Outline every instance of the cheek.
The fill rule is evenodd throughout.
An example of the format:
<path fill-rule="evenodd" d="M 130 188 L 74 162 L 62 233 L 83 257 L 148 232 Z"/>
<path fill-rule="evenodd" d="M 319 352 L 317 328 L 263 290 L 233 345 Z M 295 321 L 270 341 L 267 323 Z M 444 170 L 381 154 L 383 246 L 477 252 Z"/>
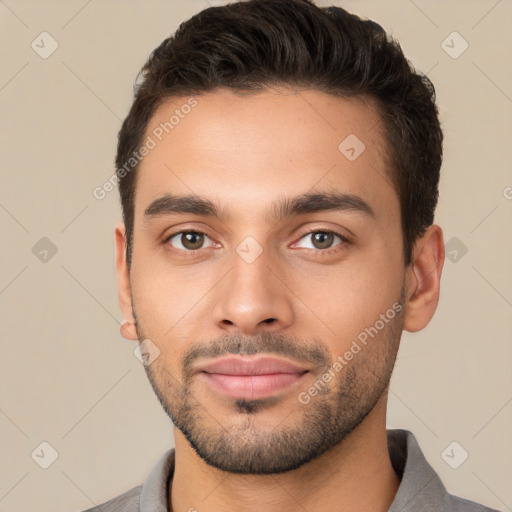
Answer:
<path fill-rule="evenodd" d="M 324 335 L 326 340 L 332 339 L 333 352 L 337 353 L 366 328 L 375 324 L 382 314 L 386 313 L 400 297 L 403 275 L 402 269 L 391 257 L 378 259 L 370 258 L 355 259 L 349 264 L 345 262 L 343 266 L 326 268 L 320 272 L 303 276 L 295 282 L 298 297 L 304 297 L 304 316 L 304 320 L 312 321 Z"/>
<path fill-rule="evenodd" d="M 140 264 L 143 258 L 135 259 L 132 268 L 131 284 L 133 300 L 139 326 L 144 336 L 160 344 L 167 339 L 175 336 L 174 332 L 180 320 L 186 313 L 187 300 L 183 295 L 191 292 L 180 286 L 172 276 L 161 272 L 152 264 Z"/>
<path fill-rule="evenodd" d="M 163 356 L 161 360 L 167 368 L 176 370 L 181 361 L 184 352 L 208 332 L 208 326 L 205 321 L 212 307 L 209 295 L 219 273 L 213 270 L 191 277 L 190 267 L 180 267 L 172 268 L 164 258 L 151 258 L 138 255 L 138 258 L 134 258 L 132 270 L 132 294 L 141 334 L 150 339 L 158 346 Z"/>

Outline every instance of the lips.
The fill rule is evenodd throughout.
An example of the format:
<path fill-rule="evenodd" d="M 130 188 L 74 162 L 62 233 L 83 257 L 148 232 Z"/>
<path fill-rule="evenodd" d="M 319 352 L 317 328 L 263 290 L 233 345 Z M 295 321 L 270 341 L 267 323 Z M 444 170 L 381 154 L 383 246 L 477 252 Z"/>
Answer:
<path fill-rule="evenodd" d="M 264 356 L 260 357 L 253 357 L 230 356 L 198 365 L 197 370 L 199 377 L 203 380 L 215 391 L 231 398 L 248 399 L 260 399 L 274 395 L 287 389 L 301 380 L 308 371 L 307 369 L 284 359 Z"/>

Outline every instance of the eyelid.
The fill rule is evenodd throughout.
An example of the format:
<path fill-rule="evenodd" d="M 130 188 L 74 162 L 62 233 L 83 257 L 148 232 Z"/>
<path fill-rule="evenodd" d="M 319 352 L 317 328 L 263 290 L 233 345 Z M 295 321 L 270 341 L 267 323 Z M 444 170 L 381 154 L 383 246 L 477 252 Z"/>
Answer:
<path fill-rule="evenodd" d="M 189 228 L 185 227 L 166 235 L 162 243 L 168 251 L 177 252 L 187 257 L 195 257 L 201 250 L 214 248 L 217 243 L 213 239 L 206 231 L 198 228 Z M 299 231 L 298 237 L 291 247 L 294 247 L 302 238 L 315 233 L 330 233 L 336 235 L 341 239 L 341 243 L 325 249 L 305 248 L 316 254 L 330 255 L 337 252 L 345 249 L 347 245 L 349 245 L 353 243 L 350 237 L 339 230 L 323 226 L 321 227 L 306 227 Z M 209 247 L 203 247 L 199 249 L 191 250 L 178 249 L 170 246 L 169 242 L 172 238 L 185 233 L 194 233 L 203 235 L 210 239 L 213 243 L 213 245 Z"/>
<path fill-rule="evenodd" d="M 312 227 L 308 226 L 299 230 L 298 236 L 298 240 L 306 235 L 319 232 L 332 233 L 338 236 L 343 240 L 348 243 L 352 243 L 353 241 L 351 236 L 345 232 L 347 230 L 341 230 L 341 228 L 334 228 L 323 226 L 316 226 Z"/>
<path fill-rule="evenodd" d="M 291 247 L 295 247 L 303 238 L 309 235 L 316 233 L 328 233 L 333 234 L 341 239 L 341 243 L 339 243 L 331 247 L 325 249 L 305 248 L 309 251 L 312 251 L 315 255 L 318 254 L 329 256 L 334 254 L 345 249 L 347 245 L 351 245 L 353 242 L 349 236 L 335 229 L 323 227 L 315 227 L 311 228 L 305 228 L 305 230 L 298 235 L 297 241 L 293 243 Z"/>
<path fill-rule="evenodd" d="M 170 233 L 164 237 L 162 243 L 165 245 L 169 245 L 170 240 L 179 235 L 187 233 L 191 233 L 203 235 L 208 238 L 212 241 L 212 246 L 208 247 L 203 247 L 199 249 L 193 250 L 189 250 L 177 249 L 173 247 L 171 250 L 194 254 L 202 249 L 212 248 L 216 243 L 209 234 L 205 231 L 201 229 L 195 228 L 181 228 L 180 230 Z"/>

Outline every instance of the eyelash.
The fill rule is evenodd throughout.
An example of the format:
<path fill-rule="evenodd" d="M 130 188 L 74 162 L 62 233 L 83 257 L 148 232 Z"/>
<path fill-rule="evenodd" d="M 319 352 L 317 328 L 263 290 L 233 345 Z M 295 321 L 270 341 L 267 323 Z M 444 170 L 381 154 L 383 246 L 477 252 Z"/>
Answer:
<path fill-rule="evenodd" d="M 326 255 L 330 255 L 344 249 L 347 245 L 352 244 L 348 237 L 334 230 L 320 229 L 314 229 L 300 234 L 299 241 L 306 236 L 316 233 L 333 234 L 337 236 L 341 239 L 341 243 L 326 249 L 308 249 L 309 251 L 313 251 L 315 255 L 319 254 Z M 189 250 L 176 249 L 169 246 L 169 241 L 176 236 L 190 233 L 204 235 L 209 238 L 208 234 L 200 230 L 190 230 L 185 230 L 174 232 L 165 238 L 162 243 L 170 251 L 175 251 L 183 254 L 184 257 L 191 258 L 197 257 L 197 253 L 203 249 Z"/>

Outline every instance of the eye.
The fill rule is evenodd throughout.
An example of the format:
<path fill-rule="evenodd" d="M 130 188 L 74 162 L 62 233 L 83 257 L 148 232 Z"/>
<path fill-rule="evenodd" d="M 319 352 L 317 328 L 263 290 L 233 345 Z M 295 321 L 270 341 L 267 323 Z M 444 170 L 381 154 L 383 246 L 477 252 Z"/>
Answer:
<path fill-rule="evenodd" d="M 303 235 L 300 240 L 301 240 L 310 238 L 310 246 L 302 247 L 305 248 L 312 249 L 316 251 L 325 252 L 330 252 L 329 249 L 334 249 L 340 245 L 344 245 L 350 243 L 347 237 L 334 231 L 324 230 L 314 230 L 316 231 L 311 231 Z M 337 237 L 340 241 L 339 243 L 333 246 L 333 245 Z"/>
<path fill-rule="evenodd" d="M 173 248 L 177 250 L 188 251 L 186 252 L 195 251 L 204 248 L 203 245 L 206 239 L 210 240 L 211 244 L 207 247 L 213 247 L 213 243 L 206 233 L 199 231 L 182 231 L 171 234 L 164 240 L 164 244 L 169 244 Z"/>

